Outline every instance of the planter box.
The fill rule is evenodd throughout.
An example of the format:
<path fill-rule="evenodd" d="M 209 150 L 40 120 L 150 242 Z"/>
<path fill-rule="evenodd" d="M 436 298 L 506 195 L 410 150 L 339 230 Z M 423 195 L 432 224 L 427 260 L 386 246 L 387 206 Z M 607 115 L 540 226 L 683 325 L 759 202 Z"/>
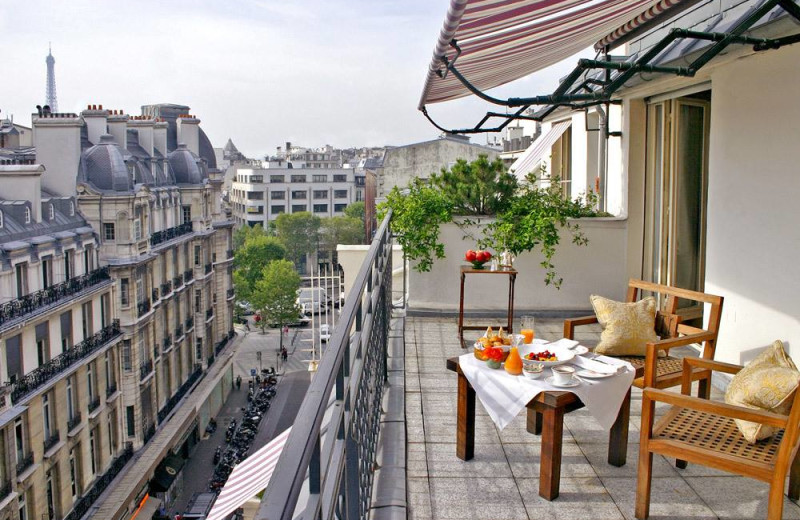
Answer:
<path fill-rule="evenodd" d="M 569 311 L 590 309 L 589 294 L 598 294 L 617 299 L 624 299 L 628 278 L 626 262 L 627 236 L 627 220 L 614 218 L 593 218 L 579 220 L 580 227 L 589 240 L 588 246 L 575 246 L 566 232 L 562 236 L 562 241 L 553 259 L 558 275 L 564 280 L 560 290 L 544 284 L 545 271 L 540 265 L 543 258 L 538 251 L 521 254 L 513 265 L 518 271 L 515 289 L 515 311 L 532 310 Z M 451 223 L 441 226 L 440 239 L 445 246 L 446 259 L 435 260 L 431 272 L 423 273 L 409 269 L 409 310 L 438 310 L 458 312 L 460 281 L 459 266 L 466 265 L 463 257 L 465 250 L 476 247 L 473 239 L 462 239 L 464 232 L 456 225 Z M 468 276 L 466 284 L 465 310 L 505 311 L 507 303 L 507 278 L 499 276 Z"/>

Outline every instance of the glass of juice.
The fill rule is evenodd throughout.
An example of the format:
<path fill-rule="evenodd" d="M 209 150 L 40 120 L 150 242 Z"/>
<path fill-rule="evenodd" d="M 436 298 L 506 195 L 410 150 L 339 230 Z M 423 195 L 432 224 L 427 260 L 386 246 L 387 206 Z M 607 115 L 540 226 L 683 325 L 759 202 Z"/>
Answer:
<path fill-rule="evenodd" d="M 533 316 L 523 316 L 521 320 L 521 327 L 519 332 L 524 336 L 524 344 L 531 344 L 535 336 L 535 320 Z"/>

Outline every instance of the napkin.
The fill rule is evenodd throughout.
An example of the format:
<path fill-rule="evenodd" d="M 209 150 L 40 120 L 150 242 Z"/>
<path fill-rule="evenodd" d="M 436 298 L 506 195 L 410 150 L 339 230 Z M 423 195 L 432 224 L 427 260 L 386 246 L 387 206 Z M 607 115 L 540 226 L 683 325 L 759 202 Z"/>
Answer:
<path fill-rule="evenodd" d="M 571 349 L 578 345 L 579 343 L 578 341 L 572 340 L 565 338 L 563 338 L 556 341 L 547 344 L 548 348 L 552 347 L 556 348 Z"/>
<path fill-rule="evenodd" d="M 599 373 L 610 374 L 615 374 L 624 369 L 624 365 L 610 364 L 605 363 L 598 360 L 590 359 L 581 356 L 577 356 L 570 362 L 573 364 Z M 605 356 L 598 356 L 598 359 Z"/>

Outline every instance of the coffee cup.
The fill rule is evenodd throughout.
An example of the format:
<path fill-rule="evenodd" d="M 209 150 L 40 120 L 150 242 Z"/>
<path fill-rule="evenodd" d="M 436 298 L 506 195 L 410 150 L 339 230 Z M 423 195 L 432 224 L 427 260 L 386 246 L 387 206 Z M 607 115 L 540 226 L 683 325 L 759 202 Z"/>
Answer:
<path fill-rule="evenodd" d="M 571 383 L 576 369 L 570 366 L 560 365 L 552 368 L 553 376 L 553 383 L 560 385 L 565 385 Z"/>

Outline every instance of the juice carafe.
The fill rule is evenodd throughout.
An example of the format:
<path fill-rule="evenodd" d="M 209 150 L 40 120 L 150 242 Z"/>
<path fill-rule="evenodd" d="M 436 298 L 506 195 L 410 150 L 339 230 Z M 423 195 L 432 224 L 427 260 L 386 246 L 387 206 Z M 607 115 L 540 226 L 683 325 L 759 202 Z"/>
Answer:
<path fill-rule="evenodd" d="M 504 364 L 505 369 L 509 374 L 514 375 L 520 375 L 522 372 L 522 360 L 519 354 L 517 347 L 512 347 L 506 360 Z"/>

